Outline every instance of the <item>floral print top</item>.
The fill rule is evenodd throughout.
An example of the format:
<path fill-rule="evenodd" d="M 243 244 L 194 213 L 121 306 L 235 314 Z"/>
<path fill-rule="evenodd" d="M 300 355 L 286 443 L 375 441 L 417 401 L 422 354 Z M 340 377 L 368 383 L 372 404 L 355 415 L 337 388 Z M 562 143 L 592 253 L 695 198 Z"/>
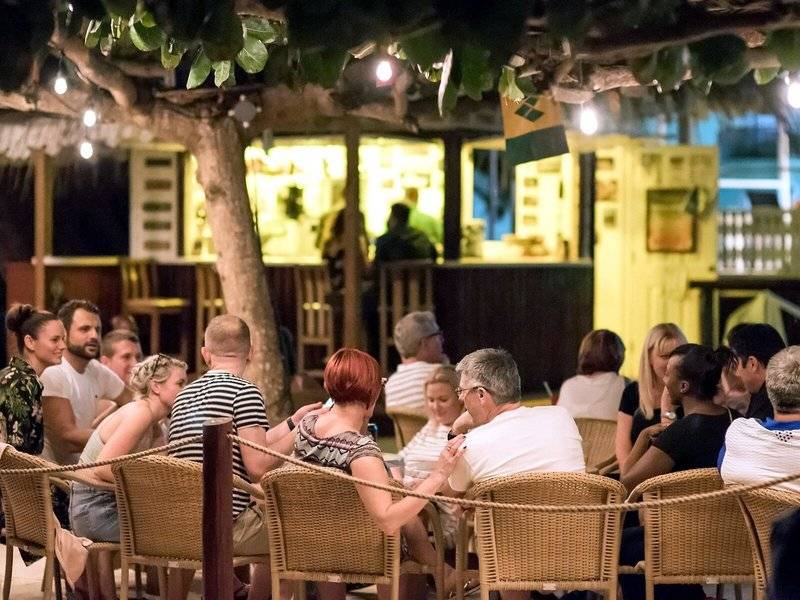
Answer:
<path fill-rule="evenodd" d="M 4 434 L 4 441 L 19 451 L 36 455 L 41 454 L 44 442 L 41 398 L 43 387 L 34 370 L 27 362 L 18 357 L 13 357 L 8 366 L 0 371 L 0 434 Z"/>

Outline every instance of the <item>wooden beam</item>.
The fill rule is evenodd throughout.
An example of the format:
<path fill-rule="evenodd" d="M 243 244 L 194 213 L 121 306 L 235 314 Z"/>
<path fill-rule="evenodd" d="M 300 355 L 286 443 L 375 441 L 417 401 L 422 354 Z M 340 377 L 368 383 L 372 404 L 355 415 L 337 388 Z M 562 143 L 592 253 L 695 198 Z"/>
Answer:
<path fill-rule="evenodd" d="M 232 464 L 232 444 L 229 435 L 232 431 L 231 419 L 225 417 L 206 420 L 203 426 L 203 597 L 208 598 L 233 598 L 232 484 L 233 479 Z M 165 590 L 161 590 L 163 598 Z"/>
<path fill-rule="evenodd" d="M 348 123 L 345 136 L 347 163 L 345 199 L 345 252 L 344 277 L 345 281 L 344 294 L 344 346 L 356 348 L 362 348 L 361 297 L 361 272 L 362 266 L 360 244 L 361 217 L 360 212 L 359 152 L 360 138 L 358 124 L 354 119 Z"/>
<path fill-rule="evenodd" d="M 34 187 L 34 303 L 36 307 L 42 309 L 46 309 L 46 278 L 44 258 L 52 254 L 52 208 L 53 186 L 53 159 L 45 154 L 44 150 L 37 150 L 33 154 L 35 176 Z"/>
<path fill-rule="evenodd" d="M 461 231 L 462 192 L 461 185 L 462 168 L 461 161 L 462 139 L 460 134 L 455 132 L 444 135 L 444 223 L 444 260 L 456 260 L 460 258 Z"/>

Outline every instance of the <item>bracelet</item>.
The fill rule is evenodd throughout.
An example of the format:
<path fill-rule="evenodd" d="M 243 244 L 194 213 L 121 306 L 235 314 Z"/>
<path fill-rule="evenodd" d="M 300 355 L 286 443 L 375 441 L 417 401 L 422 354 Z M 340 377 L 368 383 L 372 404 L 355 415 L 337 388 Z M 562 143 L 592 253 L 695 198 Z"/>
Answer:
<path fill-rule="evenodd" d="M 295 429 L 296 426 L 292 419 L 292 417 L 291 416 L 286 419 L 286 421 L 287 425 L 290 431 L 294 429 Z"/>

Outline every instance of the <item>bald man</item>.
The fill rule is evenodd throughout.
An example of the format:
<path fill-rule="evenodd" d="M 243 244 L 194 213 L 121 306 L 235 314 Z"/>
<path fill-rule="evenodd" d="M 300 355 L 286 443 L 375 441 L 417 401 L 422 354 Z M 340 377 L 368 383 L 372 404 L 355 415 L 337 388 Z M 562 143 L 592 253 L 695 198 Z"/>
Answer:
<path fill-rule="evenodd" d="M 290 433 L 305 415 L 312 410 L 320 408 L 320 404 L 305 406 L 272 429 L 267 420 L 264 399 L 258 388 L 242 377 L 251 355 L 250 331 L 246 323 L 238 317 L 230 314 L 215 317 L 210 322 L 205 332 L 201 354 L 210 370 L 183 389 L 177 397 L 171 413 L 169 441 L 174 442 L 202 434 L 203 423 L 211 418 L 228 416 L 232 419 L 234 432 L 240 437 L 264 446 L 269 446 L 283 454 L 291 453 L 295 434 Z M 238 555 L 256 555 L 268 553 L 267 538 L 263 535 L 261 511 L 246 492 L 233 490 L 234 553 Z M 233 442 L 232 450 L 233 472 L 247 480 L 257 483 L 268 469 L 279 463 L 269 455 Z M 270 597 L 270 575 L 268 565 L 255 565 L 253 573 L 250 600 Z M 196 442 L 170 451 L 170 456 L 202 462 L 202 442 Z"/>

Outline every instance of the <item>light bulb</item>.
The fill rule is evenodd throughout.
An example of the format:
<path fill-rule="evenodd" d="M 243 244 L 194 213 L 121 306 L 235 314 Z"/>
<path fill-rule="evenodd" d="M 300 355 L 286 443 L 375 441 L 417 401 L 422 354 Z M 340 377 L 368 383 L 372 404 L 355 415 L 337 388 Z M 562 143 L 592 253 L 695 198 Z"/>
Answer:
<path fill-rule="evenodd" d="M 392 65 L 389 60 L 383 60 L 379 61 L 376 67 L 375 73 L 377 80 L 381 83 L 386 83 L 392 79 L 393 75 L 393 70 Z"/>
<path fill-rule="evenodd" d="M 787 100 L 790 106 L 794 108 L 800 108 L 800 81 L 795 81 L 790 82 L 787 89 Z"/>
<path fill-rule="evenodd" d="M 582 105 L 580 113 L 580 130 L 586 135 L 592 135 L 597 132 L 599 125 L 598 117 L 595 110 L 591 107 L 583 107 Z"/>
<path fill-rule="evenodd" d="M 97 120 L 97 115 L 96 111 L 92 108 L 87 108 L 83 114 L 83 122 L 86 127 L 92 127 L 96 124 Z"/>
<path fill-rule="evenodd" d="M 93 146 L 91 142 L 86 140 L 80 143 L 79 152 L 81 157 L 88 160 L 93 156 L 94 151 Z"/>
<path fill-rule="evenodd" d="M 68 88 L 68 84 L 66 79 L 60 72 L 55 79 L 54 82 L 53 88 L 56 94 L 61 95 L 65 94 Z"/>

